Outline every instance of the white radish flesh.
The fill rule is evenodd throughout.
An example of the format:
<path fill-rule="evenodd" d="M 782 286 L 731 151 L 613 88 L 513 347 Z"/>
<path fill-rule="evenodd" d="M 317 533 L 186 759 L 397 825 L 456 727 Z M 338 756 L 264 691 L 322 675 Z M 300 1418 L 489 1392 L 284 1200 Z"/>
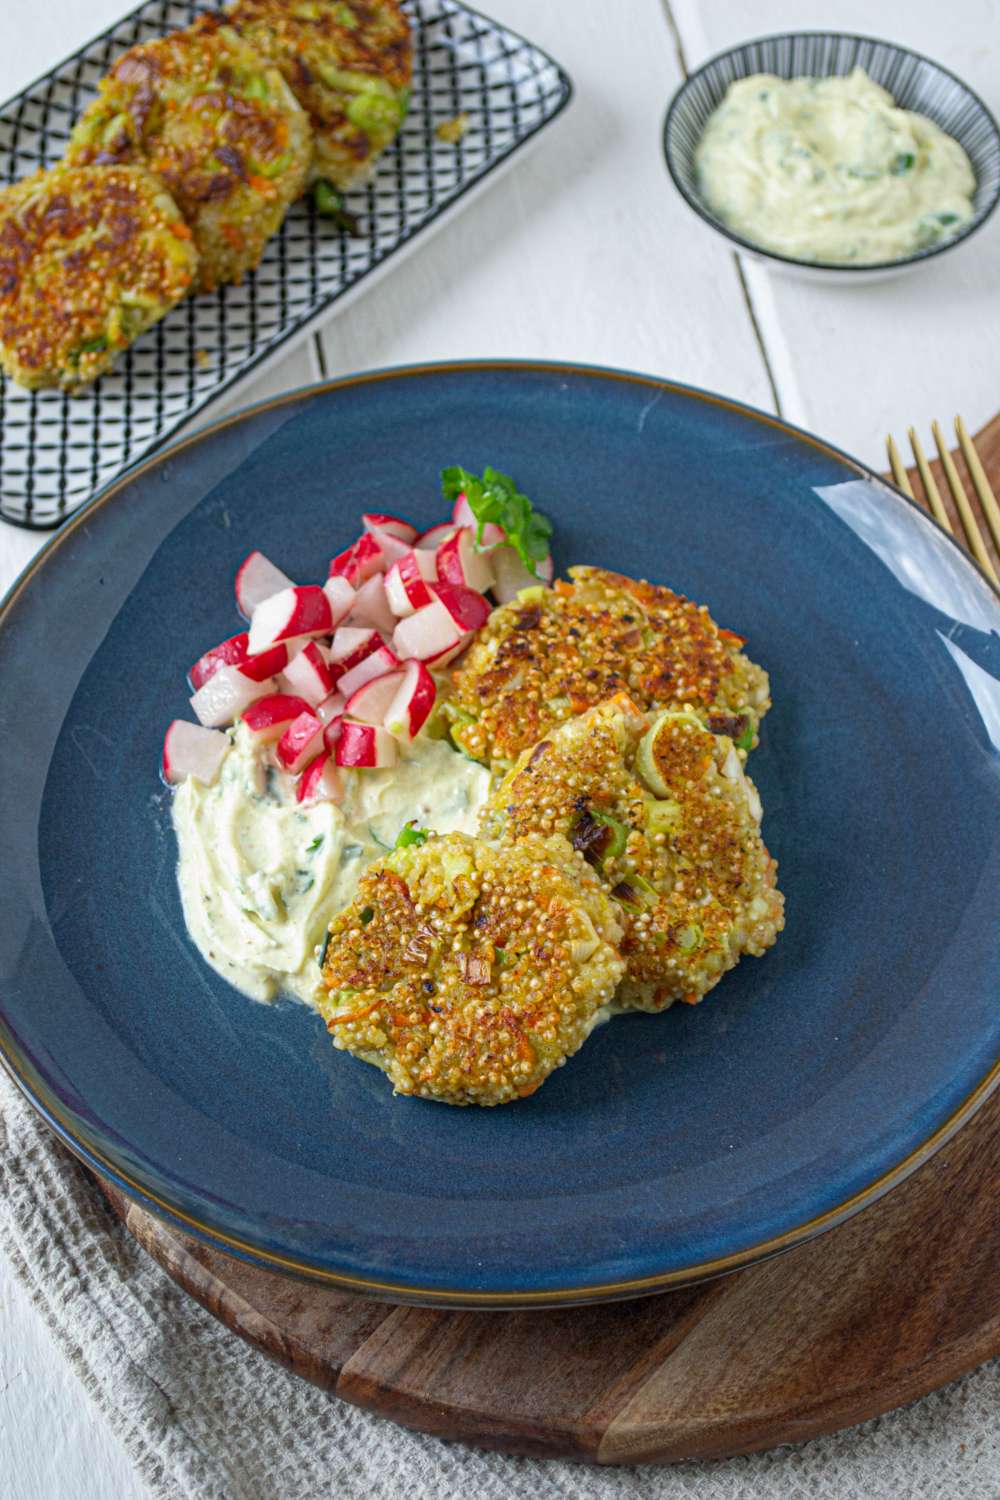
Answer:
<path fill-rule="evenodd" d="M 400 664 L 399 659 L 389 647 L 382 645 L 378 650 L 367 656 L 359 663 L 343 675 L 338 684 L 338 690 L 348 701 L 357 690 L 372 680 L 396 669 Z"/>
<path fill-rule="evenodd" d="M 164 739 L 162 765 L 164 777 L 173 785 L 189 777 L 207 784 L 213 783 L 230 743 L 228 737 L 219 731 L 181 720 L 174 720 L 168 727 Z"/>
<path fill-rule="evenodd" d="M 392 535 L 407 545 L 412 545 L 417 536 L 417 528 L 401 518 L 390 514 L 376 513 L 363 513 L 362 519 L 365 529 L 372 532 L 384 531 Z"/>
<path fill-rule="evenodd" d="M 393 650 L 400 659 L 430 660 L 453 648 L 461 642 L 462 636 L 445 607 L 436 599 L 397 624 L 392 640 Z"/>
<path fill-rule="evenodd" d="M 277 743 L 276 756 L 282 768 L 292 774 L 297 774 L 322 747 L 323 724 L 312 711 L 306 710 L 297 716 L 286 728 Z"/>
<path fill-rule="evenodd" d="M 199 722 L 206 727 L 218 728 L 231 724 L 253 701 L 274 691 L 275 685 L 273 678 L 258 682 L 246 676 L 235 666 L 226 666 L 219 669 L 189 700 Z"/>
<path fill-rule="evenodd" d="M 373 575 L 357 592 L 355 601 L 347 622 L 352 625 L 372 627 L 390 636 L 395 624 L 395 618 L 388 601 L 386 583 L 383 575 Z"/>
<path fill-rule="evenodd" d="M 545 586 L 545 581 L 531 572 L 514 549 L 508 546 L 501 546 L 491 553 L 491 561 L 496 579 L 492 591 L 499 604 L 509 603 L 522 588 L 533 586 Z"/>
<path fill-rule="evenodd" d="M 255 609 L 268 598 L 292 585 L 292 580 L 259 551 L 255 550 L 249 554 L 237 571 L 235 583 L 236 602 L 240 612 L 249 620 Z"/>
<path fill-rule="evenodd" d="M 345 712 L 348 717 L 368 724 L 381 725 L 385 723 L 386 713 L 396 697 L 404 677 L 404 671 L 396 670 L 374 679 L 358 688 L 347 700 Z"/>
<path fill-rule="evenodd" d="M 343 794 L 343 779 L 330 752 L 324 749 L 304 769 L 296 789 L 297 800 L 301 803 L 320 801 L 328 801 L 340 804 Z"/>
<path fill-rule="evenodd" d="M 342 672 L 349 670 L 384 644 L 380 633 L 373 628 L 363 627 L 340 626 L 334 634 L 330 650 L 330 661 L 341 668 Z"/>
<path fill-rule="evenodd" d="M 437 691 L 433 678 L 423 663 L 410 659 L 401 674 L 393 674 L 399 681 L 394 696 L 385 711 L 381 722 L 395 737 L 408 741 L 416 737 L 434 707 Z"/>
<path fill-rule="evenodd" d="M 322 635 L 331 632 L 332 620 L 330 603 L 322 588 L 315 584 L 288 588 L 266 600 L 255 609 L 251 620 L 249 634 L 249 655 L 254 656 L 280 642 L 298 636 Z"/>
<path fill-rule="evenodd" d="M 311 640 L 287 663 L 283 675 L 291 690 L 305 700 L 307 705 L 315 707 L 330 695 L 334 686 L 334 676 L 319 645 Z"/>
<path fill-rule="evenodd" d="M 437 566 L 438 576 L 441 581 L 468 588 L 483 593 L 494 584 L 494 575 L 488 554 L 476 551 L 472 531 L 464 527 L 442 544 L 437 553 Z"/>
<path fill-rule="evenodd" d="M 356 601 L 356 591 L 349 581 L 341 576 L 330 576 L 322 587 L 330 607 L 331 615 L 330 630 L 335 629 L 350 613 Z"/>

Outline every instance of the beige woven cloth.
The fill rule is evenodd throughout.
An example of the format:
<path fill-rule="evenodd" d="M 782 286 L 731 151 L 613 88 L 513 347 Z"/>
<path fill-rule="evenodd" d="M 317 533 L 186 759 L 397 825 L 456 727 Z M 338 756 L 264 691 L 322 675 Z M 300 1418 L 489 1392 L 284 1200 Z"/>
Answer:
<path fill-rule="evenodd" d="M 270 1363 L 227 1331 L 177 1288 L 116 1221 L 84 1172 L 0 1074 L 0 1244 L 67 1358 L 131 1456 L 152 1494 L 162 1500 L 460 1500 L 618 1500 L 676 1496 L 707 1500 L 997 1500 L 1000 1495 L 1000 1360 L 906 1409 L 838 1435 L 763 1455 L 720 1463 L 610 1470 L 503 1457 L 422 1437 L 332 1399 Z"/>

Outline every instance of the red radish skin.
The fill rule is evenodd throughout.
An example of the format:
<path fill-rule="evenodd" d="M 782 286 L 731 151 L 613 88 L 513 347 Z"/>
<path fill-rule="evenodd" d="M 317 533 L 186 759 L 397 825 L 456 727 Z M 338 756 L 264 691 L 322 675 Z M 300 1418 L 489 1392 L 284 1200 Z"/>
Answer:
<path fill-rule="evenodd" d="M 223 665 L 236 665 L 246 660 L 248 637 L 247 632 L 241 632 L 205 652 L 191 668 L 188 675 L 192 690 L 198 690 Z"/>
<path fill-rule="evenodd" d="M 384 569 L 385 564 L 384 553 L 378 542 L 371 533 L 365 532 L 358 540 L 331 560 L 329 566 L 329 577 L 342 577 L 356 589 L 370 577 Z"/>
<path fill-rule="evenodd" d="M 265 681 L 283 671 L 289 659 L 289 645 L 283 642 L 253 657 L 249 657 L 239 664 L 238 671 L 255 681 Z"/>
<path fill-rule="evenodd" d="M 206 727 L 219 728 L 229 725 L 255 700 L 273 692 L 276 685 L 273 678 L 258 682 L 245 675 L 238 666 L 227 665 L 222 667 L 192 695 L 189 701 L 200 723 Z"/>
<path fill-rule="evenodd" d="M 417 538 L 415 550 L 428 550 L 436 552 L 437 548 L 455 532 L 458 528 L 452 521 L 434 526 Z"/>
<path fill-rule="evenodd" d="M 462 635 L 445 606 L 436 597 L 431 602 L 398 624 L 392 638 L 393 649 L 400 660 L 414 658 L 426 661 L 440 656 L 462 642 Z"/>
<path fill-rule="evenodd" d="M 455 625 L 465 635 L 480 628 L 488 618 L 491 612 L 491 606 L 479 593 L 461 585 L 452 584 L 439 580 L 433 590 L 438 601 L 444 606 Z"/>
<path fill-rule="evenodd" d="M 393 671 L 376 678 L 358 688 L 347 700 L 345 713 L 349 718 L 370 724 L 379 725 L 384 724 L 387 711 L 395 699 L 404 678 L 404 671 Z"/>
<path fill-rule="evenodd" d="M 494 573 L 487 554 L 476 551 L 472 532 L 464 527 L 442 544 L 437 553 L 437 569 L 439 581 L 485 593 L 494 583 Z"/>
<path fill-rule="evenodd" d="M 256 550 L 250 553 L 237 571 L 235 582 L 236 606 L 248 621 L 258 606 L 268 598 L 288 587 L 293 586 L 291 579 L 260 552 Z"/>
<path fill-rule="evenodd" d="M 339 576 L 332 576 L 327 579 L 323 586 L 323 591 L 327 598 L 331 612 L 331 630 L 335 629 L 339 624 L 347 618 L 354 606 L 356 599 L 356 591 L 346 578 Z"/>
<path fill-rule="evenodd" d="M 213 782 L 230 743 L 228 737 L 219 731 L 181 720 L 174 720 L 168 727 L 164 739 L 162 758 L 163 777 L 173 785 L 189 777 L 206 784 Z"/>
<path fill-rule="evenodd" d="M 392 671 L 399 667 L 400 660 L 388 646 L 382 645 L 343 676 L 338 684 L 338 690 L 349 700 L 356 691 L 367 683 Z"/>
<path fill-rule="evenodd" d="M 253 737 L 255 743 L 267 744 L 277 741 L 289 724 L 302 714 L 310 712 L 310 706 L 302 697 L 277 692 L 262 698 L 249 705 L 242 715 L 242 722 Z"/>
<path fill-rule="evenodd" d="M 367 531 L 383 531 L 392 535 L 407 545 L 412 545 L 417 536 L 417 528 L 401 518 L 390 514 L 376 513 L 363 513 L 362 518 L 363 525 Z"/>
<path fill-rule="evenodd" d="M 308 764 L 301 776 L 296 789 L 296 796 L 299 803 L 305 803 L 317 801 L 329 801 L 340 804 L 343 794 L 343 781 L 334 758 L 329 751 L 323 750 Z"/>
<path fill-rule="evenodd" d="M 341 714 L 325 723 L 323 735 L 323 743 L 326 750 L 333 752 L 339 740 L 344 720 Z"/>
<path fill-rule="evenodd" d="M 341 732 L 336 748 L 336 760 L 339 767 L 382 768 L 395 764 L 397 757 L 397 748 L 395 740 L 385 729 L 379 726 L 359 723 L 346 718 L 342 721 Z"/>
<path fill-rule="evenodd" d="M 403 619 L 432 601 L 432 595 L 427 584 L 437 579 L 437 562 L 436 555 L 423 550 L 414 549 L 408 552 L 388 569 L 385 580 L 385 590 L 387 601 L 393 614 Z"/>
<path fill-rule="evenodd" d="M 351 625 L 372 627 L 386 634 L 391 634 L 395 624 L 395 617 L 387 599 L 386 586 L 383 575 L 376 575 L 371 578 L 357 591 L 356 598 L 347 622 Z"/>
<path fill-rule="evenodd" d="M 331 649 L 331 662 L 340 668 L 342 674 L 351 669 L 384 644 L 382 637 L 377 630 L 366 627 L 341 626 L 334 634 Z"/>
<path fill-rule="evenodd" d="M 281 767 L 293 775 L 298 773 L 319 750 L 324 728 L 321 720 L 307 708 L 288 724 L 278 741 L 275 754 Z"/>
<path fill-rule="evenodd" d="M 381 721 L 390 733 L 405 741 L 414 739 L 432 711 L 437 695 L 434 679 L 423 663 L 411 659 L 402 672 L 380 681 L 399 679 L 394 696 L 385 711 Z M 349 704 L 348 708 L 355 717 L 364 717 Z"/>
<path fill-rule="evenodd" d="M 334 687 L 334 676 L 319 645 L 311 640 L 289 661 L 284 671 L 284 678 L 293 691 L 306 700 L 307 706 L 315 707 L 330 695 Z"/>
<path fill-rule="evenodd" d="M 311 636 L 327 634 L 333 629 L 330 603 L 322 588 L 316 585 L 301 585 L 286 589 L 266 600 L 255 610 L 251 620 L 249 634 L 249 654 L 254 656 L 280 642 L 298 636 Z"/>

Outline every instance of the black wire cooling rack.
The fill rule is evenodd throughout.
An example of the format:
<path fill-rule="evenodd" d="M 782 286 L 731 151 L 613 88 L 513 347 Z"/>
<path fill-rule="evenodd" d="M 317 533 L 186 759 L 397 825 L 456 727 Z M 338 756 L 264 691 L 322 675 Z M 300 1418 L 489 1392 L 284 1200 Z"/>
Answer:
<path fill-rule="evenodd" d="M 361 223 L 361 238 L 350 237 L 316 214 L 307 198 L 294 207 L 257 269 L 240 284 L 191 298 L 140 339 L 119 361 L 114 371 L 75 396 L 53 391 L 30 393 L 0 377 L 0 515 L 9 522 L 36 529 L 54 527 L 95 492 L 162 443 L 193 415 L 254 368 L 429 227 L 557 115 L 571 97 L 571 81 L 551 58 L 523 38 L 453 0 L 405 0 L 415 36 L 412 103 L 403 129 L 366 187 L 350 195 L 348 206 Z M 114 58 L 126 47 L 188 24 L 203 6 L 191 0 L 149 0 L 0 109 L 0 180 L 13 181 L 60 158 L 74 122 Z M 460 114 L 468 116 L 467 130 L 456 145 L 439 140 L 436 127 Z"/>

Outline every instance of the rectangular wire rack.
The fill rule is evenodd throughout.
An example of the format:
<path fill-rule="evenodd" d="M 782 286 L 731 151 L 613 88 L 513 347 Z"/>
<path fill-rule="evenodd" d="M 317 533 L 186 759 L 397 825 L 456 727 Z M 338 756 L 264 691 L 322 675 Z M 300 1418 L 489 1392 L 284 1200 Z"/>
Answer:
<path fill-rule="evenodd" d="M 348 206 L 361 223 L 361 236 L 354 239 L 316 215 L 310 197 L 295 205 L 258 266 L 240 285 L 189 298 L 134 344 L 110 373 L 75 396 L 53 390 L 30 393 L 0 376 L 0 516 L 15 524 L 40 529 L 55 526 L 94 493 L 161 444 L 185 422 L 251 371 L 442 216 L 558 114 L 571 98 L 571 82 L 553 59 L 524 39 L 454 0 L 405 0 L 415 40 L 411 107 L 400 135 L 380 160 L 370 183 L 349 196 Z M 188 24 L 202 8 L 195 0 L 149 0 L 0 109 L 0 180 L 13 181 L 60 159 L 73 124 L 115 57 L 127 47 Z M 437 126 L 464 113 L 469 121 L 457 145 L 439 140 Z"/>

